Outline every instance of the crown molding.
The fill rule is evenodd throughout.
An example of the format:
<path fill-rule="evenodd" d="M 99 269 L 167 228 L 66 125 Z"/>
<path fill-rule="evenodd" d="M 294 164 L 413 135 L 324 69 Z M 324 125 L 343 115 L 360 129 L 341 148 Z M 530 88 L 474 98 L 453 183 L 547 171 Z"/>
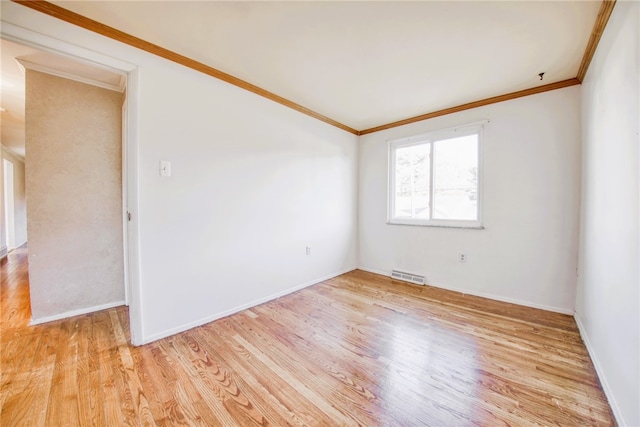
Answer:
<path fill-rule="evenodd" d="M 548 91 L 581 84 L 617 0 L 603 0 L 578 72 L 575 78 L 484 99 L 424 114 L 359 131 L 296 103 L 236 77 L 197 61 L 124 32 L 63 8 L 44 0 L 10 0 L 16 3 L 112 39 L 203 73 L 263 97 L 355 135 L 363 135 L 453 113 Z"/>
<path fill-rule="evenodd" d="M 114 91 L 122 93 L 125 89 L 126 85 L 126 75 L 120 75 L 119 78 L 118 84 L 113 84 L 105 81 L 99 80 L 60 70 L 54 67 L 43 64 L 37 63 L 21 58 L 15 58 L 15 59 L 23 70 L 28 69 L 79 82 Z"/>
<path fill-rule="evenodd" d="M 585 77 L 602 35 L 605 29 L 614 7 L 616 3 L 616 0 L 603 0 L 595 22 L 580 66 L 576 77 L 581 83 Z"/>
<path fill-rule="evenodd" d="M 307 115 L 356 135 L 358 131 L 352 128 L 278 95 L 231 75 L 190 58 L 144 40 L 61 7 L 43 0 L 11 0 L 16 3 L 88 30 L 179 64 L 226 82 Z"/>
<path fill-rule="evenodd" d="M 558 82 L 509 93 L 472 102 L 428 113 L 410 118 L 363 130 L 359 132 L 359 135 L 364 135 L 388 129 L 413 123 L 462 111 L 527 96 L 580 84 L 579 79 L 573 78 Z"/>

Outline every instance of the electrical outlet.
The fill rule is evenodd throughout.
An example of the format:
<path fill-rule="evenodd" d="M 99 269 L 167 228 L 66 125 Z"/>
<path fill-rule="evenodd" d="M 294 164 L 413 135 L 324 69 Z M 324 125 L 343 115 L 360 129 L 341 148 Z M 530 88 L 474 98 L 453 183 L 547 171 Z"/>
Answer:
<path fill-rule="evenodd" d="M 465 263 L 467 261 L 467 257 L 466 253 L 459 253 L 458 257 L 458 261 L 462 263 Z"/>
<path fill-rule="evenodd" d="M 307 256 L 311 255 L 311 248 L 312 247 L 308 246 L 306 248 L 306 254 Z"/>

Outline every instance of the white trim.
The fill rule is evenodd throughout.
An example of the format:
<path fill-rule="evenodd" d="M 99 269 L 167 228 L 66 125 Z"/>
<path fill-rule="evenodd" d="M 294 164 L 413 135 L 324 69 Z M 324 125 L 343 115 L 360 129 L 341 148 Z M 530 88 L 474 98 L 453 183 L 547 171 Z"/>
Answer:
<path fill-rule="evenodd" d="M 505 302 L 522 306 L 539 309 L 552 312 L 570 315 L 575 315 L 575 309 L 570 309 L 529 302 L 520 300 L 472 290 L 459 288 L 432 282 L 426 280 L 425 285 L 451 291 L 480 297 L 498 301 Z M 359 266 L 358 269 L 372 273 L 382 275 L 391 278 L 390 272 L 384 272 L 380 270 Z"/>
<path fill-rule="evenodd" d="M 154 341 L 200 326 L 245 310 L 292 293 L 305 288 L 344 274 L 356 269 L 355 265 L 354 267 L 350 268 L 312 280 L 285 290 L 270 295 L 236 307 L 206 317 L 198 320 L 145 337 L 141 344 L 147 344 Z"/>
<path fill-rule="evenodd" d="M 32 326 L 77 316 L 95 312 L 125 305 L 124 304 L 124 301 L 118 301 L 114 302 L 80 309 L 70 311 L 51 316 L 47 316 L 37 319 L 32 319 L 29 326 Z"/>
<path fill-rule="evenodd" d="M 484 119 L 464 124 L 436 130 L 421 134 L 407 137 L 395 138 L 391 139 L 387 139 L 386 142 L 391 143 L 418 142 L 435 137 L 439 139 L 443 136 L 440 134 L 450 134 L 455 135 L 456 132 L 466 130 L 469 128 L 483 127 L 486 124 L 490 123 L 490 119 Z"/>
<path fill-rule="evenodd" d="M 569 308 L 558 307 L 530 302 L 512 298 L 481 292 L 453 287 L 437 283 L 428 282 L 427 285 L 443 289 L 461 293 L 485 298 L 497 301 L 504 302 L 527 307 L 563 314 L 574 315 L 575 312 L 573 308 L 569 309 Z"/>
<path fill-rule="evenodd" d="M 94 86 L 121 93 L 124 92 L 126 84 L 126 79 L 124 75 L 119 75 L 119 80 L 118 84 L 114 84 L 86 77 L 64 71 L 42 64 L 35 63 L 21 58 L 15 58 L 19 65 L 25 69 L 32 70 L 75 81 Z"/>
<path fill-rule="evenodd" d="M 466 225 L 467 221 L 461 220 L 453 220 L 449 221 L 443 220 L 439 220 L 433 221 L 429 223 L 418 223 L 414 220 L 402 220 L 397 219 L 393 220 L 388 220 L 385 224 L 392 225 L 401 225 L 423 227 L 446 228 L 471 229 L 479 230 L 483 230 L 486 228 L 482 225 Z M 474 224 L 478 221 L 470 221 Z"/>
<path fill-rule="evenodd" d="M 8 248 L 5 246 L 1 247 L 0 248 L 0 260 L 4 259 L 8 254 Z"/>
<path fill-rule="evenodd" d="M 384 276 L 391 278 L 390 272 L 387 272 L 373 268 L 358 266 L 357 269 L 367 272 Z"/>
<path fill-rule="evenodd" d="M 623 414 L 619 407 L 617 402 L 614 397 L 612 389 L 607 381 L 601 364 L 597 358 L 593 347 L 589 340 L 588 335 L 584 326 L 577 313 L 575 313 L 574 316 L 580 335 L 587 349 L 606 397 L 611 408 L 617 423 L 620 426 L 630 425 L 625 422 Z"/>
<path fill-rule="evenodd" d="M 128 105 L 127 103 L 126 90 L 123 95 L 123 101 L 121 107 L 121 184 L 122 188 L 121 195 L 122 210 L 121 217 L 123 239 L 122 240 L 124 262 L 123 265 L 123 276 L 125 295 L 125 305 L 129 306 L 130 296 L 129 266 L 128 239 L 129 241 L 128 224 L 128 219 L 129 215 L 128 211 L 127 180 L 128 170 L 127 159 L 128 161 L 127 148 L 128 129 L 127 120 L 128 119 L 127 112 Z"/>
<path fill-rule="evenodd" d="M 127 230 L 127 240 L 122 243 L 127 244 L 127 275 L 128 297 L 131 343 L 136 346 L 143 344 L 144 331 L 143 324 L 142 289 L 140 267 L 140 244 L 139 226 L 138 169 L 139 147 L 138 124 L 140 97 L 140 74 L 139 69 L 135 68 L 128 73 L 126 95 L 127 112 L 126 131 L 126 150 L 123 154 L 126 158 L 126 194 L 127 200 L 123 207 L 123 214 L 131 213 L 131 220 L 126 222 Z"/>
<path fill-rule="evenodd" d="M 25 163 L 25 158 L 9 148 L 4 145 L 0 144 L 0 149 L 6 153 L 4 154 L 7 154 L 16 158 L 16 160 L 20 162 L 24 165 Z"/>
<path fill-rule="evenodd" d="M 136 68 L 134 64 L 82 47 L 27 29 L 5 21 L 1 21 L 0 32 L 1 38 L 38 49 L 64 56 L 80 62 L 110 71 L 128 72 Z"/>
<path fill-rule="evenodd" d="M 468 228 L 483 229 L 483 181 L 482 177 L 484 172 L 483 153 L 485 126 L 490 120 L 484 120 L 439 130 L 416 136 L 387 140 L 388 150 L 387 211 L 387 225 L 396 225 L 439 226 L 453 228 Z M 434 192 L 434 174 L 436 170 L 434 165 L 435 157 L 435 144 L 441 141 L 472 135 L 477 135 L 477 169 L 478 173 L 476 191 L 477 189 L 476 219 L 471 220 L 453 219 L 442 219 L 434 218 L 435 209 L 434 204 L 435 199 Z M 428 144 L 429 156 L 429 181 L 428 189 L 429 193 L 427 209 L 429 213 L 429 219 L 395 217 L 396 195 L 396 155 L 397 149 Z"/>

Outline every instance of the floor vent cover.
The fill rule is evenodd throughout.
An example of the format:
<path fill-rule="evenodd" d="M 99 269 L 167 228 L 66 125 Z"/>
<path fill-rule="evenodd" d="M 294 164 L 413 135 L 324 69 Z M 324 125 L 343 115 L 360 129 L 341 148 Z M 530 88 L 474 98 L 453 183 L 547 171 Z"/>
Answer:
<path fill-rule="evenodd" d="M 392 270 L 391 277 L 395 279 L 405 281 L 416 284 L 423 285 L 425 284 L 425 277 L 420 275 L 415 274 L 396 270 Z"/>

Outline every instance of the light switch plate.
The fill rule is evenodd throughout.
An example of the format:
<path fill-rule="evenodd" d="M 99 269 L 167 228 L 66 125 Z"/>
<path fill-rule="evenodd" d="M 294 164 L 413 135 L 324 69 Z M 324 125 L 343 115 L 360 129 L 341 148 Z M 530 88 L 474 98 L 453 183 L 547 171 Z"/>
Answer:
<path fill-rule="evenodd" d="M 161 160 L 160 163 L 160 176 L 165 177 L 170 177 L 171 175 L 171 165 L 170 161 Z"/>

